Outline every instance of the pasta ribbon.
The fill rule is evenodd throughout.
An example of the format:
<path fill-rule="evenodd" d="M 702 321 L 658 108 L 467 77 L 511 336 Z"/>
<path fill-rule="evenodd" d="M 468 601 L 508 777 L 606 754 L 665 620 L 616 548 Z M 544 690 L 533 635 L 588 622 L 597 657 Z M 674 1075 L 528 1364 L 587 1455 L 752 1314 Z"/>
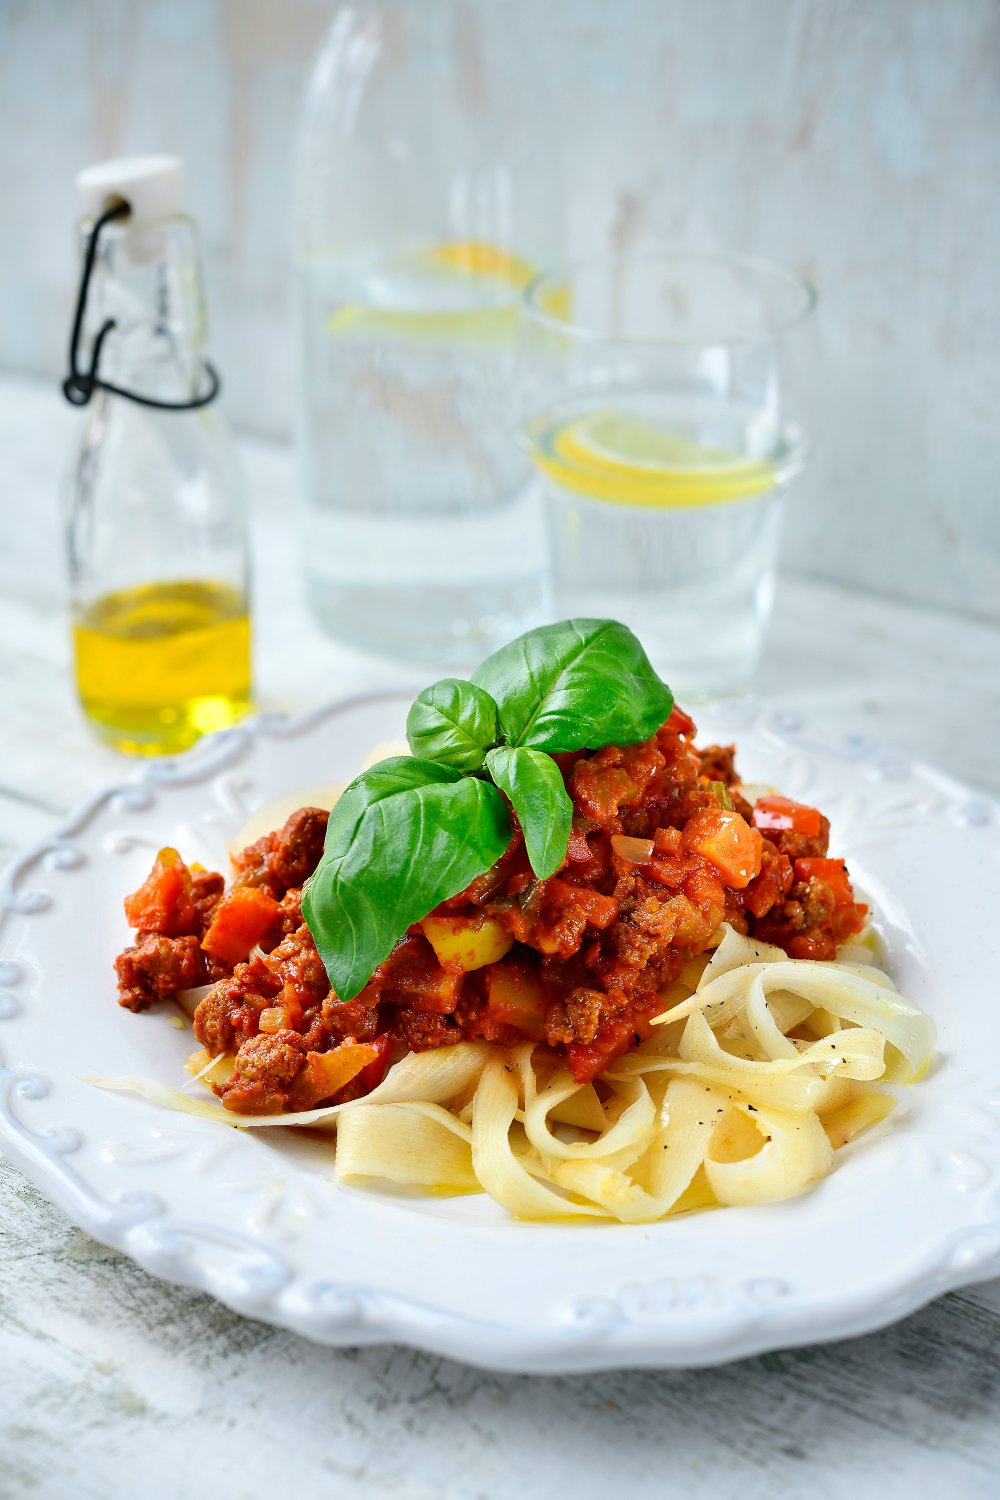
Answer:
<path fill-rule="evenodd" d="M 864 942 L 846 944 L 837 962 L 798 961 L 727 928 L 710 959 L 692 960 L 664 995 L 664 1008 L 649 1039 L 618 1059 L 593 1083 L 579 1083 L 546 1047 L 528 1041 L 508 1052 L 483 1041 L 405 1055 L 363 1099 L 295 1114 L 255 1117 L 227 1113 L 219 1106 L 152 1082 L 130 1078 L 89 1080 L 101 1087 L 131 1092 L 157 1104 L 244 1129 L 279 1125 L 336 1131 L 336 1177 L 348 1185 L 390 1182 L 399 1187 L 443 1193 L 486 1192 L 515 1217 L 534 1220 L 604 1219 L 643 1224 L 695 1209 L 773 1201 L 798 1194 L 831 1170 L 835 1150 L 888 1115 L 896 1101 L 883 1085 L 912 1083 L 927 1069 L 935 1041 L 930 1018 L 901 997 Z M 199 1059 L 203 1083 L 223 1075 L 229 1058 Z"/>

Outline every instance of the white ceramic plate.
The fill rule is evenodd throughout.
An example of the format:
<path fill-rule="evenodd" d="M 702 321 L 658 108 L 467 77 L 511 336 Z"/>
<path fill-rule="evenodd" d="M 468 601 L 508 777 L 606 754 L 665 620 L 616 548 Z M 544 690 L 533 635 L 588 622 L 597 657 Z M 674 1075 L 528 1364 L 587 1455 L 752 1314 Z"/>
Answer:
<path fill-rule="evenodd" d="M 537 1225 L 512 1221 L 485 1196 L 438 1199 L 344 1189 L 332 1179 L 331 1148 L 290 1131 L 239 1132 L 87 1086 L 83 1075 L 136 1073 L 176 1085 L 193 1040 L 163 1011 L 134 1016 L 117 1007 L 111 959 L 129 937 L 120 904 L 165 843 L 221 868 L 228 839 L 255 807 L 286 790 L 352 774 L 372 743 L 401 734 L 407 699 L 386 695 L 337 704 L 297 721 L 266 718 L 214 738 L 178 760 L 150 764 L 127 785 L 93 798 L 53 837 L 9 867 L 0 898 L 0 1140 L 12 1160 L 83 1228 L 163 1277 L 205 1289 L 235 1309 L 335 1345 L 401 1341 L 485 1366 L 533 1372 L 709 1364 L 771 1348 L 861 1333 L 896 1319 L 947 1289 L 1000 1272 L 1000 929 L 995 923 L 1000 807 L 939 774 L 874 751 L 862 741 L 819 742 L 793 721 L 735 705 L 702 715 L 700 741 L 737 739 L 742 773 L 821 806 L 832 818 L 834 847 L 873 902 L 898 987 L 937 1019 L 940 1061 L 886 1125 L 839 1154 L 836 1171 L 806 1196 L 781 1204 L 708 1212 L 653 1226 Z"/>

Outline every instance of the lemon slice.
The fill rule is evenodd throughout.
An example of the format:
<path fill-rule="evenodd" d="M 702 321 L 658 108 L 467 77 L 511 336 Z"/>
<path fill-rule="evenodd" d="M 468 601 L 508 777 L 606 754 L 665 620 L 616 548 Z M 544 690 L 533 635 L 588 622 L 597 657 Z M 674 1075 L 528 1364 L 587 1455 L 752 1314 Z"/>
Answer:
<path fill-rule="evenodd" d="M 424 258 L 432 263 L 450 267 L 470 275 L 491 277 L 521 289 L 535 276 L 535 268 L 524 259 L 488 242 L 474 241 L 457 241 L 440 245 L 424 253 Z"/>
<path fill-rule="evenodd" d="M 719 449 L 704 445 L 621 411 L 609 409 L 590 413 L 563 429 L 555 441 L 556 451 L 571 461 L 613 469 L 618 472 L 644 478 L 655 473 L 718 473 L 720 469 L 746 468 L 747 461 Z"/>
<path fill-rule="evenodd" d="M 373 276 L 372 301 L 346 303 L 337 308 L 324 325 L 327 333 L 334 337 L 369 337 L 376 335 L 431 341 L 489 343 L 509 341 L 516 332 L 518 317 L 517 293 L 535 276 L 534 267 L 524 259 L 488 242 L 455 240 L 379 264 Z"/>
<path fill-rule="evenodd" d="M 775 484 L 774 466 L 768 461 L 747 459 L 721 449 L 704 445 L 625 412 L 610 408 L 594 411 L 565 424 L 534 455 L 536 461 L 559 485 L 599 499 L 649 506 L 686 506 L 722 503 L 769 489 Z"/>

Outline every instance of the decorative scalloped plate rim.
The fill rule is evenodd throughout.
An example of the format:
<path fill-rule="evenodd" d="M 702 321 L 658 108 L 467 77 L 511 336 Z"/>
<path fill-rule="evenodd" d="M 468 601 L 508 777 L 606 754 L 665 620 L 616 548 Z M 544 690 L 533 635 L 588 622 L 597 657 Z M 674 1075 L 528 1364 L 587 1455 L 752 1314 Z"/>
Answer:
<path fill-rule="evenodd" d="M 189 1042 L 163 1008 L 136 1018 L 114 1007 L 109 959 L 127 935 L 119 904 L 164 842 L 217 858 L 250 810 L 282 791 L 351 773 L 370 744 L 401 733 L 406 698 L 395 692 L 339 700 L 295 719 L 266 715 L 206 740 L 185 756 L 151 763 L 82 804 L 52 835 L 9 865 L 0 884 L 0 1142 L 9 1158 L 83 1229 L 164 1278 L 207 1291 L 233 1309 L 337 1346 L 398 1341 L 486 1367 L 533 1373 L 708 1365 L 770 1349 L 856 1335 L 885 1325 L 950 1289 L 1000 1273 L 1000 1060 L 982 1050 L 991 1029 L 1000 935 L 985 918 L 998 875 L 999 804 L 947 777 L 853 737 L 836 742 L 812 734 L 797 720 L 738 700 L 702 710 L 701 738 L 736 738 L 745 776 L 818 801 L 831 816 L 834 843 L 872 898 L 899 987 L 934 1015 L 941 1035 L 938 1063 L 887 1124 L 839 1154 L 837 1169 L 811 1192 L 787 1203 L 716 1211 L 654 1226 L 532 1225 L 512 1221 L 484 1196 L 440 1200 L 341 1188 L 332 1178 L 330 1148 L 290 1133 L 232 1131 L 84 1085 L 86 1074 L 132 1072 L 176 1082 Z M 976 932 L 975 943 L 956 950 L 951 929 Z M 964 878 L 937 884 L 938 872 L 960 866 Z"/>

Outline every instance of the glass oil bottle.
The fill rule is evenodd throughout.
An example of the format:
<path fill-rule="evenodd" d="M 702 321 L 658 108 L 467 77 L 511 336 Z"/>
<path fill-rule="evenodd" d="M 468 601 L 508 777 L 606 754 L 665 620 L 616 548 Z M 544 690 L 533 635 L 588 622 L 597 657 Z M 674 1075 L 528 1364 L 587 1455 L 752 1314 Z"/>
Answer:
<path fill-rule="evenodd" d="M 125 752 L 149 755 L 185 750 L 204 733 L 230 726 L 247 712 L 251 697 L 251 643 L 247 538 L 241 482 L 229 437 L 214 402 L 219 380 L 202 355 L 206 324 L 195 222 L 182 211 L 182 164 L 173 157 L 142 157 L 104 163 L 86 170 L 76 179 L 83 206 L 84 269 L 64 394 L 86 410 L 65 500 L 76 685 L 83 712 L 101 737 Z"/>

